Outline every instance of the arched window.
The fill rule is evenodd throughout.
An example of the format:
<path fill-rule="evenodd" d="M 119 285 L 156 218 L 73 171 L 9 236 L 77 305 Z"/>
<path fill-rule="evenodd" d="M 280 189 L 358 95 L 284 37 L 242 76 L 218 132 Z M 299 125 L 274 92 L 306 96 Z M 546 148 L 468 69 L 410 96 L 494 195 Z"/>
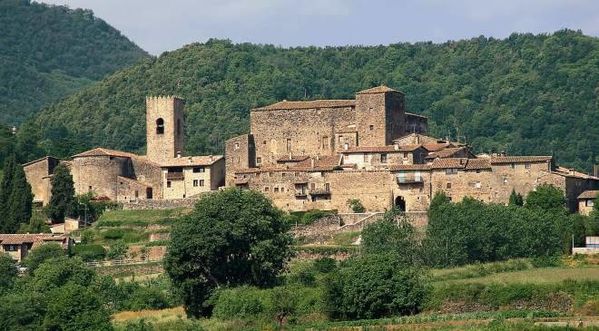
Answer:
<path fill-rule="evenodd" d="M 156 121 L 156 133 L 159 134 L 164 134 L 164 120 L 162 118 L 158 118 Z"/>

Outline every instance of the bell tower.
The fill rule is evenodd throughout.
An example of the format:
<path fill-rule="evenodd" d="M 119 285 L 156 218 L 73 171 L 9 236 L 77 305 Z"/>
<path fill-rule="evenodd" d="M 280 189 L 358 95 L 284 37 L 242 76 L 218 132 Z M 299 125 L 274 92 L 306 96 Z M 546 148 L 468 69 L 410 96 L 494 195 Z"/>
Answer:
<path fill-rule="evenodd" d="M 146 97 L 146 123 L 147 155 L 148 159 L 161 164 L 184 153 L 184 109 L 185 101 L 177 97 L 171 96 Z"/>

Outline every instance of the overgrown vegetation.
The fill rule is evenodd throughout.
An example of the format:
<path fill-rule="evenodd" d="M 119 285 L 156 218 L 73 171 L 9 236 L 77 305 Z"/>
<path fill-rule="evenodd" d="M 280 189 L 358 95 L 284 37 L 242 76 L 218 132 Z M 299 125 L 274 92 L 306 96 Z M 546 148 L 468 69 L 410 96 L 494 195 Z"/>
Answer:
<path fill-rule="evenodd" d="M 595 90 L 599 80 L 599 67 L 595 64 L 599 53 L 599 39 L 569 29 L 549 34 L 513 34 L 504 39 L 480 37 L 443 43 L 402 43 L 387 46 L 311 47 L 282 48 L 269 45 L 236 44 L 221 40 L 211 40 L 203 44 L 193 44 L 124 70 L 46 109 L 36 120 L 21 128 L 19 140 L 24 157 L 29 160 L 43 154 L 67 156 L 96 145 L 131 151 L 143 151 L 145 142 L 144 100 L 146 95 L 179 95 L 187 100 L 187 152 L 193 154 L 222 154 L 225 139 L 248 131 L 249 109 L 286 99 L 353 98 L 356 91 L 384 83 L 406 93 L 408 111 L 428 116 L 431 135 L 442 137 L 465 140 L 478 152 L 505 151 L 510 154 L 545 155 L 553 151 L 559 163 L 589 170 L 599 154 L 599 121 Z"/>

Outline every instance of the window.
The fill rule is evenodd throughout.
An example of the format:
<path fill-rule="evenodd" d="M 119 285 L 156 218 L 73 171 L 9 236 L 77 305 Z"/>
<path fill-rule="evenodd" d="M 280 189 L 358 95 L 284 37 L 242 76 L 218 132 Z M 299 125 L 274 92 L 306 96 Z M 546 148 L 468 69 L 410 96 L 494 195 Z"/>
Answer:
<path fill-rule="evenodd" d="M 399 183 L 404 183 L 406 180 L 406 173 L 404 172 L 399 172 L 397 175 L 397 179 Z"/>
<path fill-rule="evenodd" d="M 446 169 L 445 171 L 447 176 L 448 175 L 456 174 L 458 173 L 458 169 L 454 168 L 449 168 L 451 169 Z"/>
<path fill-rule="evenodd" d="M 369 125 L 369 129 L 371 132 L 374 128 L 374 125 Z"/>
<path fill-rule="evenodd" d="M 10 244 L 12 245 L 4 245 L 5 250 L 8 251 L 17 251 L 18 249 L 18 245 L 14 245 Z"/>
<path fill-rule="evenodd" d="M 167 181 L 167 188 L 171 188 L 171 181 Z"/>
<path fill-rule="evenodd" d="M 323 138 L 322 136 L 322 149 L 326 150 L 329 149 L 329 140 L 328 136 L 324 136 Z"/>
<path fill-rule="evenodd" d="M 137 199 L 139 196 L 139 191 L 137 190 L 135 190 L 135 198 Z"/>
<path fill-rule="evenodd" d="M 526 163 L 525 165 L 525 169 L 530 169 L 531 168 L 531 164 L 530 163 Z"/>
<path fill-rule="evenodd" d="M 278 193 L 279 192 L 279 188 L 277 187 L 274 188 L 274 193 Z"/>
<path fill-rule="evenodd" d="M 403 158 L 406 159 L 408 158 L 408 153 L 406 152 L 403 153 Z"/>
<path fill-rule="evenodd" d="M 234 149 L 237 150 L 241 147 L 240 146 L 238 142 L 237 141 L 234 145 Z"/>
<path fill-rule="evenodd" d="M 195 179 L 194 181 L 193 179 L 193 187 L 198 187 L 199 185 L 199 180 Z"/>
<path fill-rule="evenodd" d="M 261 157 L 257 157 L 256 160 L 256 164 L 259 165 L 260 165 L 262 160 Z"/>
<path fill-rule="evenodd" d="M 92 186 L 89 186 L 88 189 L 89 193 L 90 192 L 93 190 Z"/>
<path fill-rule="evenodd" d="M 194 167 L 193 169 L 193 173 L 203 173 L 205 172 L 205 168 L 203 167 Z"/>
<path fill-rule="evenodd" d="M 594 200 L 586 200 L 586 206 L 589 207 L 593 207 L 594 205 Z"/>
<path fill-rule="evenodd" d="M 325 190 L 326 192 L 330 192 L 330 185 L 329 183 L 325 183 Z"/>
<path fill-rule="evenodd" d="M 205 182 L 203 181 L 205 180 L 199 180 L 199 186 L 202 187 L 203 187 Z"/>
<path fill-rule="evenodd" d="M 158 118 L 156 121 L 156 134 L 164 134 L 164 120 L 162 118 Z"/>
<path fill-rule="evenodd" d="M 287 152 L 290 152 L 291 150 L 291 139 L 288 138 L 286 141 L 286 148 Z"/>
<path fill-rule="evenodd" d="M 365 153 L 364 155 L 363 153 L 363 161 L 364 163 L 368 163 L 369 161 L 369 155 Z"/>
<path fill-rule="evenodd" d="M 515 163 L 511 163 L 510 166 L 512 169 L 515 169 Z"/>
<path fill-rule="evenodd" d="M 387 155 L 388 154 L 384 153 L 380 155 L 380 162 L 383 163 L 387 163 Z"/>
<path fill-rule="evenodd" d="M 265 187 L 264 188 L 264 192 L 269 192 L 269 187 L 267 186 Z"/>
<path fill-rule="evenodd" d="M 420 171 L 418 171 L 414 173 L 414 180 L 417 182 L 422 182 L 422 176 Z"/>
<path fill-rule="evenodd" d="M 311 190 L 315 190 L 315 183 L 311 183 L 310 186 L 311 184 Z"/>
<path fill-rule="evenodd" d="M 451 182 L 447 182 L 446 187 L 447 189 L 451 189 L 452 187 Z"/>

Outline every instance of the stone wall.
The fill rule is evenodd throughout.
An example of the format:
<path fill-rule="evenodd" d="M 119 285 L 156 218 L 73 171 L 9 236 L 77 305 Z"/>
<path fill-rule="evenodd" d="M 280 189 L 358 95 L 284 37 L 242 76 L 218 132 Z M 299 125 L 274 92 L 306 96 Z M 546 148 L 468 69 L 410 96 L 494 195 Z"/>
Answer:
<path fill-rule="evenodd" d="M 181 99 L 169 96 L 167 97 L 146 97 L 146 122 L 147 156 L 150 160 L 158 163 L 162 163 L 177 156 L 177 152 L 184 153 L 184 108 L 185 102 Z M 162 134 L 158 131 L 157 124 L 158 120 L 163 120 Z"/>
<path fill-rule="evenodd" d="M 334 155 L 338 142 L 334 139 L 338 133 L 350 131 L 355 125 L 355 109 L 351 107 L 336 107 L 334 108 L 276 110 L 268 110 L 252 111 L 250 115 L 251 121 L 251 132 L 254 137 L 256 157 L 261 162 L 255 162 L 257 166 L 261 165 L 276 164 L 277 159 L 293 155 L 326 156 Z"/>
<path fill-rule="evenodd" d="M 235 172 L 239 170 L 251 168 L 255 168 L 255 148 L 253 135 L 249 134 L 242 135 L 232 138 L 226 141 L 225 148 L 225 156 L 226 176 L 225 180 L 226 186 L 235 186 Z"/>
<path fill-rule="evenodd" d="M 104 196 L 116 201 L 118 190 L 118 176 L 127 177 L 131 177 L 133 172 L 131 161 L 129 158 L 109 156 L 91 156 L 89 157 L 77 157 L 73 159 L 71 168 L 76 194 L 84 194 L 89 192 L 93 192 L 98 196 Z"/>
<path fill-rule="evenodd" d="M 134 173 L 133 175 L 135 179 L 142 183 L 143 183 L 152 189 L 152 199 L 162 199 L 162 184 L 161 169 L 159 165 L 149 160 L 144 157 L 135 157 L 131 159 L 132 161 Z M 148 196 L 145 193 L 144 191 L 144 196 Z"/>
<path fill-rule="evenodd" d="M 50 157 L 47 157 L 42 159 L 27 163 L 23 167 L 27 180 L 31 187 L 35 202 L 39 202 L 43 205 L 48 204 L 51 196 L 51 192 L 50 175 L 54 172 L 54 168 L 59 164 L 58 160 Z"/>
<path fill-rule="evenodd" d="M 130 202 L 123 203 L 123 209 L 128 210 L 137 210 L 160 209 L 187 208 L 193 208 L 199 197 L 196 198 L 178 199 L 150 200 L 141 200 Z"/>

